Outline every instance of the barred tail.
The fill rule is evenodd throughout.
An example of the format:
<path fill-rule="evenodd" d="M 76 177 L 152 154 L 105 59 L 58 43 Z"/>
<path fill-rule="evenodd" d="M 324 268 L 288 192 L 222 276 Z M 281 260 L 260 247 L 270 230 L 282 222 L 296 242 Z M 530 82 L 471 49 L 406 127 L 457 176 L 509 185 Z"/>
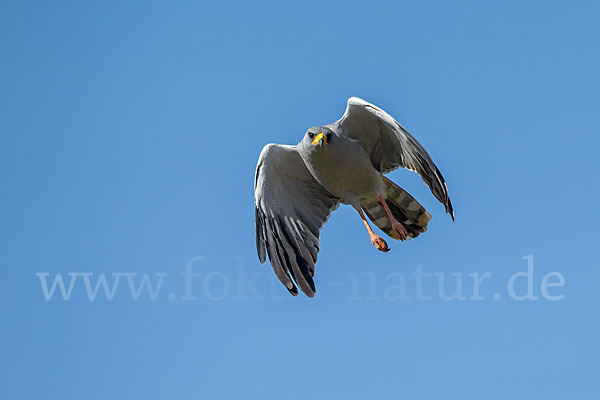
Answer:
<path fill-rule="evenodd" d="M 413 238 L 426 231 L 427 225 L 431 218 L 431 214 L 428 212 L 408 193 L 383 175 L 384 189 L 387 195 L 386 202 L 389 207 L 392 214 L 398 222 L 402 223 L 408 233 L 408 238 Z M 399 240 L 400 238 L 393 229 L 390 221 L 383 207 L 378 200 L 362 200 L 361 205 L 370 220 L 389 236 L 395 239 Z"/>

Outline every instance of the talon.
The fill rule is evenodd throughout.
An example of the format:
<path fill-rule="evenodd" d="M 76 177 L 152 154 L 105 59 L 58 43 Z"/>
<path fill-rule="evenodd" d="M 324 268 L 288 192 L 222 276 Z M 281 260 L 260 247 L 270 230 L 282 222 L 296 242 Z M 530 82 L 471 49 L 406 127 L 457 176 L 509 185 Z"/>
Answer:
<path fill-rule="evenodd" d="M 362 211 L 359 207 L 357 210 L 369 234 L 372 244 L 379 250 L 383 252 L 388 252 L 390 249 L 387 244 L 385 240 L 374 233 L 368 223 Z"/>
<path fill-rule="evenodd" d="M 379 196 L 379 200 L 380 202 L 383 206 L 395 232 L 397 233 L 400 238 L 400 240 L 405 240 L 407 239 L 408 233 L 401 223 L 396 220 L 389 208 L 383 197 L 384 196 Z"/>
<path fill-rule="evenodd" d="M 383 252 L 388 252 L 390 249 L 384 239 L 378 236 L 375 236 L 371 238 L 371 240 L 374 246 L 379 250 Z"/>
<path fill-rule="evenodd" d="M 395 221 L 393 221 L 393 227 L 396 233 L 400 236 L 401 240 L 406 240 L 407 238 L 408 233 L 404 227 L 399 223 Z"/>

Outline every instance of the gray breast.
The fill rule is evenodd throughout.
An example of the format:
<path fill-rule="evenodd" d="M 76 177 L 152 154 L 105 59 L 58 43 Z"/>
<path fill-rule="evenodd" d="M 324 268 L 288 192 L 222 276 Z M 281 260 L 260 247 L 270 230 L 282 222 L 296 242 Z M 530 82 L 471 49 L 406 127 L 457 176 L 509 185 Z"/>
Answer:
<path fill-rule="evenodd" d="M 383 183 L 380 173 L 374 169 L 366 152 L 356 141 L 338 135 L 331 143 L 324 148 L 303 157 L 307 166 L 317 181 L 331 193 L 340 198 L 343 203 L 356 205 L 357 200 L 370 198 L 375 200 L 383 191 Z"/>

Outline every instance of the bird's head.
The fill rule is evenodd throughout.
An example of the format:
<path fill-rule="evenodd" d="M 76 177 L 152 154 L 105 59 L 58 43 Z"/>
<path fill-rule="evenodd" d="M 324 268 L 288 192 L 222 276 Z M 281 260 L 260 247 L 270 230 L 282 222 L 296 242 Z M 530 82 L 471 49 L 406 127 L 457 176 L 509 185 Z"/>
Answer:
<path fill-rule="evenodd" d="M 329 128 L 323 127 L 311 127 L 306 133 L 301 143 L 304 148 L 308 150 L 313 151 L 323 149 L 330 145 L 331 141 L 335 138 L 333 138 L 333 132 Z"/>

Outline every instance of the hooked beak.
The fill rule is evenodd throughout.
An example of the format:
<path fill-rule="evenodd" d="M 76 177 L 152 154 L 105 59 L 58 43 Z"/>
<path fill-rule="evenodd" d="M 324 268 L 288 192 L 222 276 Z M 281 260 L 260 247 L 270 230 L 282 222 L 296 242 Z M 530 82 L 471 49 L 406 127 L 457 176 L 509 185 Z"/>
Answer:
<path fill-rule="evenodd" d="M 327 141 L 326 137 L 324 133 L 319 133 L 313 141 L 312 144 L 313 144 L 320 147 L 319 148 L 323 146 L 324 145 L 322 144 L 327 145 Z"/>

